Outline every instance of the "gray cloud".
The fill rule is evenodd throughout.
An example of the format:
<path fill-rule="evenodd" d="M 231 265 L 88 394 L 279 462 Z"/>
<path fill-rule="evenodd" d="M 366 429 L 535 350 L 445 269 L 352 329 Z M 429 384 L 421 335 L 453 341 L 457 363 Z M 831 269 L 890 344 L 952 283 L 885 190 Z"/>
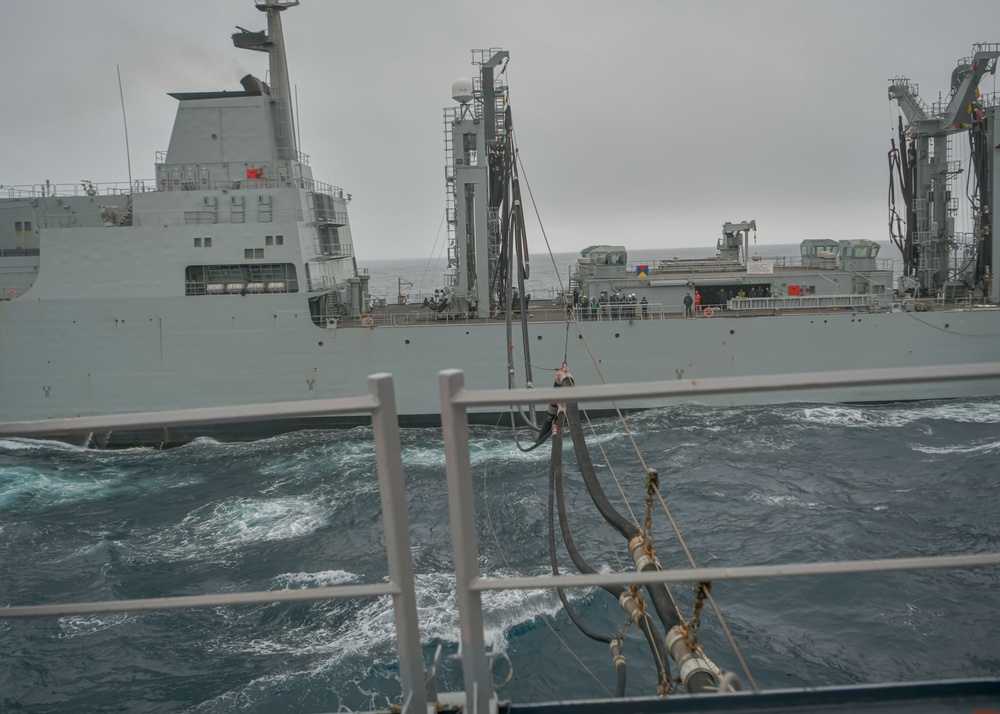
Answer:
<path fill-rule="evenodd" d="M 353 193 L 352 225 L 360 257 L 426 256 L 434 243 L 444 206 L 442 108 L 450 104 L 451 80 L 471 73 L 470 48 L 502 46 L 512 52 L 509 76 L 516 131 L 525 169 L 550 238 L 558 251 L 607 240 L 640 248 L 713 245 L 723 221 L 757 218 L 761 243 L 789 243 L 813 236 L 885 238 L 886 152 L 897 112 L 886 98 L 887 78 L 902 73 L 919 83 L 927 100 L 946 90 L 951 69 L 976 41 L 998 40 L 979 29 L 1000 27 L 1000 4 L 983 1 L 947 6 L 929 2 L 609 2 L 511 0 L 499 5 L 440 0 L 417 2 L 306 0 L 284 16 L 292 81 L 298 86 L 303 151 L 310 154 L 315 175 Z M 0 181 L 6 184 L 123 180 L 127 178 L 115 66 L 119 63 L 125 84 L 134 176 L 151 177 L 154 152 L 167 146 L 175 105 L 166 91 L 236 89 L 243 73 L 264 74 L 264 56 L 235 50 L 227 37 L 236 25 L 259 30 L 265 20 L 249 0 L 142 2 L 108 0 L 100 6 L 58 0 L 0 1 L 6 32 L 0 58 L 7 69 Z"/>

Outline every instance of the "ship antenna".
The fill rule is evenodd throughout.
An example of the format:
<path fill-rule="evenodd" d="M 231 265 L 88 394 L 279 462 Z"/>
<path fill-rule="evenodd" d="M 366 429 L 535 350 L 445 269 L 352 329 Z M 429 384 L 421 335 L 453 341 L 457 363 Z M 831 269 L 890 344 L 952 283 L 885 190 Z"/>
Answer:
<path fill-rule="evenodd" d="M 301 151 L 301 135 L 300 116 L 298 102 L 297 84 L 294 85 L 294 117 L 296 125 L 296 142 L 297 150 Z"/>
<path fill-rule="evenodd" d="M 120 66 L 116 65 L 121 103 L 123 116 L 127 163 L 129 182 L 129 193 L 131 194 L 133 190 L 132 185 L 132 175 L 130 157 L 129 143 L 127 127 L 127 121 L 123 91 L 120 70 Z"/>

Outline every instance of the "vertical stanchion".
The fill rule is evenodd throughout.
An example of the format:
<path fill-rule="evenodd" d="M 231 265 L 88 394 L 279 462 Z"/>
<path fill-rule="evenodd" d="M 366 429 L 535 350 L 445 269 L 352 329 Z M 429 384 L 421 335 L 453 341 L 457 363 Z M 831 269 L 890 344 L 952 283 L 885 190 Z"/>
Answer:
<path fill-rule="evenodd" d="M 456 576 L 456 589 L 460 623 L 461 650 L 467 713 L 488 714 L 492 695 L 492 686 L 485 648 L 481 592 L 470 590 L 470 585 L 479 578 L 478 553 L 474 497 L 472 489 L 471 466 L 468 439 L 468 415 L 465 407 L 453 404 L 453 397 L 464 389 L 464 373 L 460 370 L 452 369 L 439 372 L 442 421 L 452 538 Z"/>
<path fill-rule="evenodd" d="M 402 463 L 397 410 L 392 376 L 388 374 L 378 374 L 368 377 L 369 391 L 378 401 L 379 406 L 372 414 L 373 435 L 378 471 L 390 581 L 400 590 L 393 597 L 393 604 L 404 714 L 427 714 L 427 700 L 420 639 L 411 546 Z"/>

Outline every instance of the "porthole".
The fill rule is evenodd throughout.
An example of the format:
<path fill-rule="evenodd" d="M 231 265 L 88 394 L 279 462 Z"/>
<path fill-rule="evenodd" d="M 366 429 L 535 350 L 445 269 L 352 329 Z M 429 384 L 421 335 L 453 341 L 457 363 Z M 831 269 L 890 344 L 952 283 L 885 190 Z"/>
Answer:
<path fill-rule="evenodd" d="M 408 345 L 410 344 L 410 340 L 408 338 L 406 341 L 405 339 L 405 344 Z"/>
<path fill-rule="evenodd" d="M 540 335 L 538 335 L 536 339 L 540 341 L 542 340 L 542 336 Z"/>
<path fill-rule="evenodd" d="M 616 339 L 620 337 L 620 334 L 619 333 L 615 333 L 615 335 L 614 335 Z"/>
<path fill-rule="evenodd" d="M 321 341 L 319 341 L 318 344 L 318 346 L 322 347 L 325 344 Z"/>
<path fill-rule="evenodd" d="M 734 335 L 735 333 L 735 331 L 731 329 L 729 333 L 730 335 Z"/>

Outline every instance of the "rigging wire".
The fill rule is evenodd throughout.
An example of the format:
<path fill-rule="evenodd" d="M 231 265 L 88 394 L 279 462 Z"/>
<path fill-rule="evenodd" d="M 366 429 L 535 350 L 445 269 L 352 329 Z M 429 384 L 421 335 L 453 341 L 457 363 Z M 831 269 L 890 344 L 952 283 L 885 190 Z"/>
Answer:
<path fill-rule="evenodd" d="M 515 149 L 516 162 L 521 166 L 520 176 L 522 176 L 538 221 L 539 225 L 559 286 L 561 294 L 565 295 L 566 290 L 555 261 L 554 255 L 541 219 L 519 152 Z M 571 317 L 576 326 L 578 334 L 581 339 L 590 358 L 592 364 L 602 384 L 608 384 L 599 362 L 593 352 L 580 326 L 578 316 L 572 310 Z M 644 472 L 648 471 L 648 467 L 623 414 L 616 401 L 612 399 L 612 405 L 631 443 Z M 513 137 L 513 128 L 511 132 Z"/>
<path fill-rule="evenodd" d="M 422 291 L 426 279 L 430 268 L 431 262 L 435 259 L 434 252 L 438 245 L 447 214 L 447 208 L 442 213 L 442 217 L 434 243 L 430 252 L 424 272 L 420 279 L 417 289 L 418 293 Z M 441 249 L 436 257 L 439 263 L 441 255 L 448 241 L 446 239 L 442 244 Z"/>
<path fill-rule="evenodd" d="M 519 151 L 514 141 L 514 131 L 512 125 L 508 125 L 510 141 L 514 156 L 514 163 L 521 168 L 519 176 L 523 178 L 530 199 L 558 282 L 561 294 L 566 295 L 566 289 L 555 261 L 554 255 L 527 177 Z M 706 591 L 706 595 L 729 640 L 730 645 L 741 665 L 753 690 L 757 690 L 756 684 L 747 667 L 738 649 L 710 592 Z M 649 474 L 650 470 L 635 439 L 634 435 L 616 401 L 612 400 L 612 405 L 642 468 L 645 474 Z M 568 310 L 568 315 L 575 324 L 579 337 L 583 342 L 594 368 L 602 384 L 607 383 L 599 362 L 596 358 L 580 326 L 578 317 L 575 311 Z M 577 445 L 577 430 L 579 433 L 581 450 L 578 447 L 577 456 L 586 479 L 586 470 L 584 466 L 584 460 L 589 461 L 589 456 L 586 451 L 578 412 L 574 423 L 571 412 L 570 416 L 571 430 L 574 436 L 574 446 Z M 681 537 L 680 532 L 661 495 L 658 486 L 654 484 L 652 488 L 659 497 L 661 505 L 665 512 L 676 536 L 693 567 L 696 566 L 688 548 Z M 591 496 L 607 521 L 624 535 L 628 529 L 618 516 L 619 520 L 615 520 L 604 510 L 592 490 Z M 671 620 L 663 609 L 663 604 L 654 594 L 654 590 L 650 588 L 650 594 L 654 596 L 654 604 L 665 625 Z M 676 603 L 668 587 L 664 585 L 661 591 L 666 593 L 679 621 L 684 622 Z M 635 515 L 616 475 L 615 480 L 635 522 Z M 568 334 L 569 324 L 567 323 L 566 355 L 568 353 Z M 653 567 L 660 569 L 659 563 L 653 558 Z M 641 530 L 634 524 L 628 524 L 638 531 Z M 576 405 L 572 404 L 568 406 L 575 409 Z"/>
<path fill-rule="evenodd" d="M 706 588 L 705 594 L 732 650 L 738 661 L 752 691 L 757 692 L 758 688 L 755 681 L 727 624 L 710 591 Z M 680 532 L 666 504 L 658 485 L 654 484 L 653 489 L 681 547 L 693 570 L 699 569 Z"/>

